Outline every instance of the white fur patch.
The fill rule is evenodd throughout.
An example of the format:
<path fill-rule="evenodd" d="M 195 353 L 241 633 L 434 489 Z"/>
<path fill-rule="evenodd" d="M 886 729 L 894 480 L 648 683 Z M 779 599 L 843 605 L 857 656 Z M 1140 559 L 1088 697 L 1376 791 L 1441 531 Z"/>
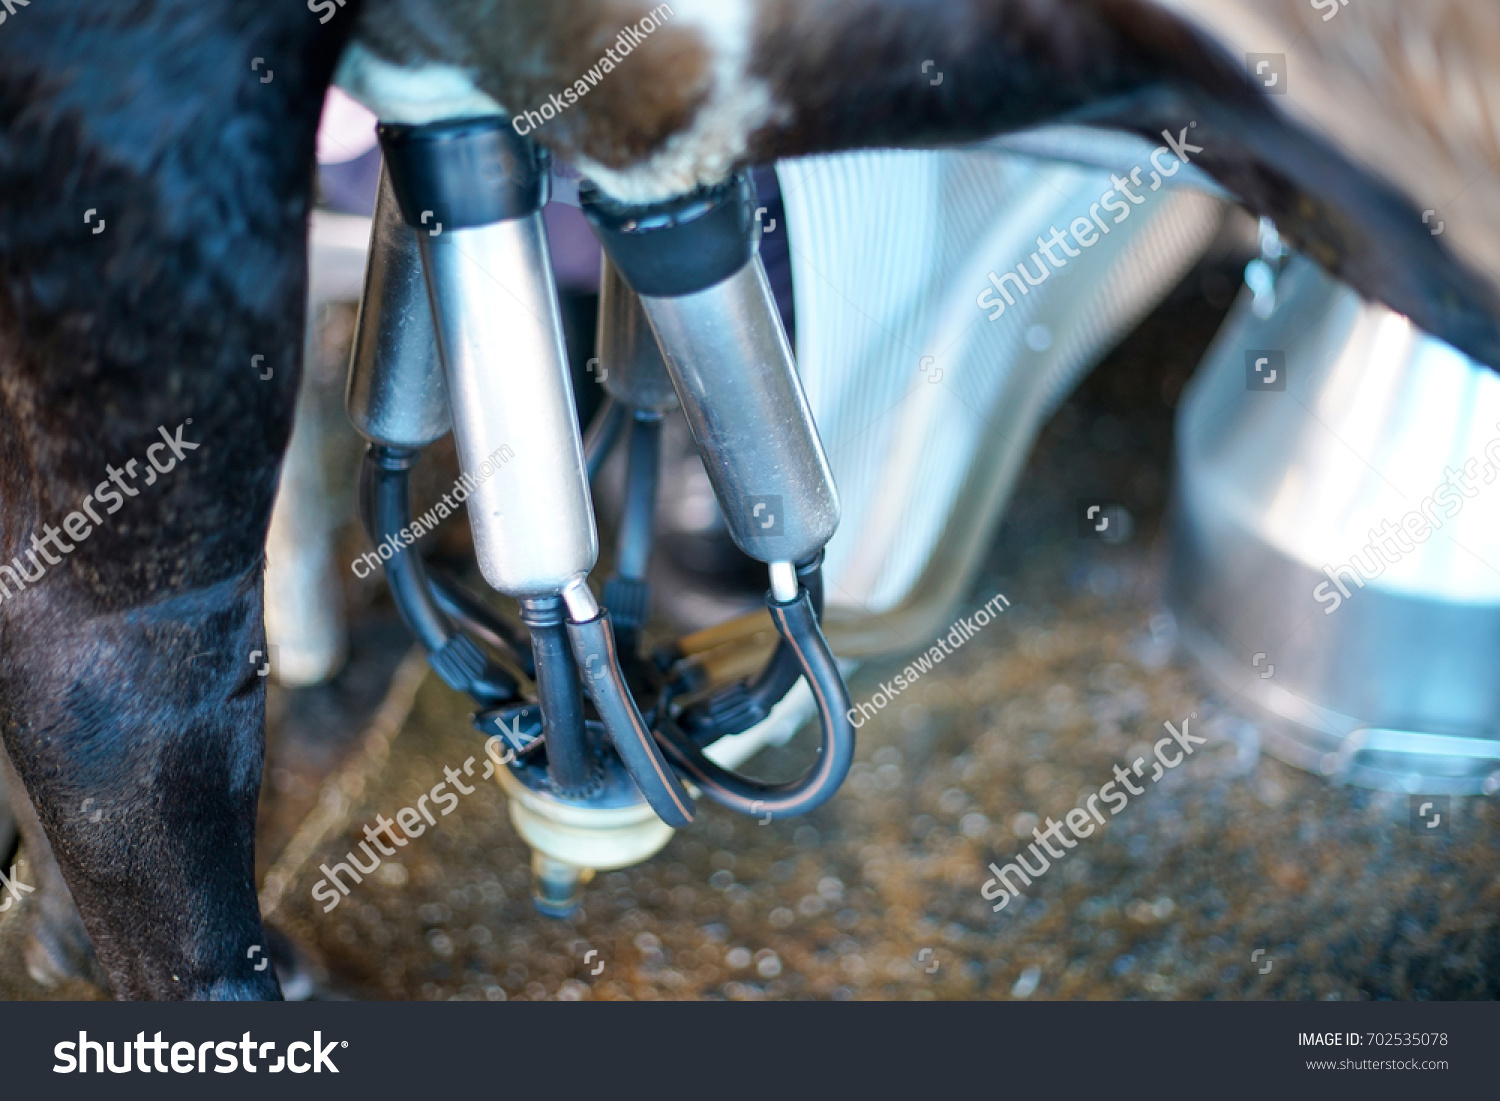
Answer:
<path fill-rule="evenodd" d="M 713 59 L 712 86 L 709 95 L 687 129 L 672 136 L 654 156 L 624 169 L 612 169 L 580 157 L 578 168 L 612 197 L 629 202 L 653 202 L 673 197 L 701 185 L 723 181 L 735 162 L 745 157 L 749 135 L 775 118 L 779 109 L 766 82 L 750 75 L 754 8 L 750 0 L 668 0 L 673 13 L 664 26 L 672 31 L 690 28 L 699 32 Z"/>
<path fill-rule="evenodd" d="M 686 129 L 670 137 L 657 154 L 624 169 L 612 169 L 581 156 L 576 167 L 610 196 L 627 202 L 655 202 L 725 179 L 733 165 L 745 156 L 749 135 L 775 118 L 779 110 L 765 81 L 749 75 L 754 11 L 751 0 L 672 0 L 670 14 L 653 33 L 697 31 L 713 60 L 709 96 Z M 386 122 L 421 124 L 452 118 L 506 113 L 502 105 L 478 89 L 470 72 L 442 63 L 408 69 L 383 60 L 355 42 L 347 48 L 335 76 L 335 83 Z M 606 96 L 611 93 L 606 83 L 594 95 Z"/>
<path fill-rule="evenodd" d="M 380 59 L 355 41 L 346 48 L 335 75 L 334 83 L 373 112 L 381 121 L 417 125 L 453 118 L 472 117 L 505 113 L 500 105 L 477 87 L 469 72 L 454 66 L 434 63 L 415 68 L 406 68 Z"/>

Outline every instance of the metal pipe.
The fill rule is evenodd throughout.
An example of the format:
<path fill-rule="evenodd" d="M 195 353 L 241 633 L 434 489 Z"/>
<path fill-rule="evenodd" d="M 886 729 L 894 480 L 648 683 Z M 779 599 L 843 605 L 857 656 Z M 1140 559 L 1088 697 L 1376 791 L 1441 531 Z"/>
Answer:
<path fill-rule="evenodd" d="M 601 259 L 601 269 L 596 348 L 603 386 L 611 396 L 633 409 L 665 413 L 677 407 L 678 399 L 671 379 L 639 298 L 606 254 Z"/>
<path fill-rule="evenodd" d="M 346 386 L 346 409 L 357 430 L 368 440 L 389 446 L 420 449 L 447 434 L 450 428 L 448 396 L 437 348 L 415 232 L 404 222 L 386 166 L 382 165 L 365 276 Z"/>
<path fill-rule="evenodd" d="M 546 192 L 547 162 L 540 148 L 515 134 L 500 116 L 410 126 L 383 124 L 379 132 L 404 220 L 416 231 L 450 403 L 460 465 L 473 484 L 467 506 L 479 568 L 491 587 L 517 598 L 552 595 L 591 569 L 597 557 L 597 539 L 558 306 L 541 214 Z"/>
<path fill-rule="evenodd" d="M 800 586 L 793 563 L 814 560 L 837 528 L 839 509 L 835 487 L 758 254 L 754 187 L 742 172 L 725 183 L 658 204 L 635 206 L 614 202 L 591 187 L 581 189 L 582 203 L 610 258 L 639 295 L 733 539 L 743 552 L 771 565 L 770 616 L 817 701 L 823 731 L 818 762 L 802 779 L 781 785 L 756 782 L 718 766 L 657 706 L 658 736 L 670 760 L 715 800 L 740 812 L 775 817 L 805 813 L 830 798 L 852 763 L 854 739 L 846 687 L 820 630 L 810 594 Z M 749 694 L 741 686 L 735 699 L 714 700 L 728 707 L 694 714 L 710 726 L 742 719 Z M 768 689 L 786 681 L 781 649 L 756 685 Z"/>
<path fill-rule="evenodd" d="M 838 528 L 839 506 L 831 473 L 798 378 L 758 255 L 728 279 L 696 294 L 662 298 L 642 296 L 642 304 L 666 353 L 666 361 L 732 538 L 747 555 L 765 562 L 800 560 L 818 552 Z"/>
<path fill-rule="evenodd" d="M 733 539 L 745 554 L 767 563 L 800 561 L 818 552 L 836 530 L 840 507 L 832 478 L 756 248 L 758 237 L 753 186 L 743 172 L 719 187 L 701 189 L 667 203 L 637 206 L 613 202 L 590 186 L 580 190 L 583 206 L 613 263 L 639 295 Z"/>
<path fill-rule="evenodd" d="M 770 591 L 773 600 L 780 603 L 788 603 L 796 598 L 799 586 L 796 567 L 791 561 L 774 561 L 769 564 Z"/>
<path fill-rule="evenodd" d="M 569 580 L 588 573 L 597 559 L 597 540 L 558 307 L 539 214 L 420 239 L 448 386 L 461 466 L 477 482 L 467 506 L 480 571 L 494 589 L 518 598 L 556 594 Z M 487 476 L 483 474 L 506 448 L 515 456 Z"/>

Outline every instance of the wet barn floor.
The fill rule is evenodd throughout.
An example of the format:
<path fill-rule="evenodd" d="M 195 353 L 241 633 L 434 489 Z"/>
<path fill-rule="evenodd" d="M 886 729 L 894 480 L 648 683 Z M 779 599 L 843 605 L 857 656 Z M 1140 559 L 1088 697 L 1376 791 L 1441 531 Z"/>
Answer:
<path fill-rule="evenodd" d="M 292 878 L 275 917 L 293 935 L 317 946 L 333 979 L 356 996 L 388 998 L 543 998 L 1398 997 L 1493 997 L 1500 989 L 1494 804 L 1468 801 L 1449 839 L 1418 838 L 1408 830 L 1406 798 L 1341 789 L 1258 755 L 1255 729 L 1215 710 L 1151 632 L 1155 571 L 1149 555 L 1126 553 L 1082 576 L 1111 595 L 1065 591 L 1043 604 L 1047 569 L 1024 569 L 1004 580 L 1013 610 L 862 729 L 858 761 L 842 795 L 805 821 L 761 824 L 710 805 L 648 865 L 600 876 L 587 890 L 581 917 L 565 922 L 539 916 L 530 905 L 527 852 L 510 827 L 499 790 L 480 784 L 437 829 L 408 845 L 327 915 L 309 896 L 320 863 L 343 859 L 365 823 L 409 805 L 477 750 L 464 702 L 428 676 L 386 756 L 345 774 L 366 781 L 337 824 Z M 1195 710 L 1208 744 L 1050 870 L 1022 900 L 995 915 L 979 894 L 988 861 L 1010 858 L 1040 817 L 1060 815 L 1158 736 L 1164 716 L 1178 721 Z M 857 699 L 893 670 L 870 669 L 852 684 Z"/>
<path fill-rule="evenodd" d="M 384 612 L 367 610 L 339 706 L 318 717 L 329 696 L 277 693 L 260 855 L 269 920 L 308 949 L 332 995 L 388 999 L 933 998 L 1462 998 L 1500 995 L 1500 817 L 1493 800 L 1454 800 L 1452 832 L 1437 838 L 1410 831 L 1406 797 L 1336 787 L 1260 754 L 1258 730 L 1211 697 L 1181 654 L 1160 597 L 1166 554 L 1159 532 L 1166 501 L 1172 403 L 1224 308 L 1223 272 L 1200 270 L 1067 404 L 1045 431 L 985 570 L 957 614 L 967 615 L 1001 592 L 1011 608 L 862 727 L 856 766 L 841 794 L 808 818 L 762 825 L 703 802 L 698 820 L 647 864 L 595 878 L 575 919 L 546 919 L 531 906 L 528 858 L 493 781 L 476 789 L 327 912 L 310 896 L 323 864 L 343 860 L 378 814 L 393 818 L 470 757 L 484 760 L 468 704 L 404 654 L 406 641 Z M 990 864 L 1011 860 L 1036 826 L 1078 804 L 1188 715 L 1205 744 L 1062 858 L 1000 914 L 979 894 Z M 1072 502 L 1089 492 L 1127 503 L 1138 522 L 1132 539 L 1115 547 L 1075 537 Z M 809 754 L 805 730 L 791 747 L 765 752 L 751 767 L 767 777 L 799 771 Z M 851 697 L 867 700 L 907 659 L 866 665 L 851 678 Z"/>

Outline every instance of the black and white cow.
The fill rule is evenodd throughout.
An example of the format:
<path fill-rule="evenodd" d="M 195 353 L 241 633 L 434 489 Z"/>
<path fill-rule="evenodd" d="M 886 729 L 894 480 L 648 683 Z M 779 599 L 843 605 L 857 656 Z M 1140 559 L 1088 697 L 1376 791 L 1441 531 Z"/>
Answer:
<path fill-rule="evenodd" d="M 10 0 L 0 18 L 0 728 L 16 777 L 11 796 L 39 879 L 26 907 L 33 972 L 61 977 L 98 963 L 122 998 L 277 998 L 276 979 L 247 958 L 247 946 L 265 943 L 254 892 L 252 848 L 263 739 L 264 685 L 247 655 L 263 646 L 261 555 L 299 375 L 315 134 L 325 91 L 334 78 L 387 121 L 417 122 L 499 112 L 520 116 L 575 91 L 533 135 L 622 200 L 659 200 L 720 179 L 738 164 L 859 146 L 954 143 L 1054 120 L 1170 136 L 1253 211 L 1273 218 L 1284 236 L 1355 286 L 1492 367 L 1500 363 L 1500 9 L 1488 0 L 1364 0 L 1343 8 L 1326 0 L 408 0 Z M 1286 94 L 1253 77 L 1245 54 L 1261 53 Z M 578 92 L 576 82 L 612 49 L 617 62 Z"/>

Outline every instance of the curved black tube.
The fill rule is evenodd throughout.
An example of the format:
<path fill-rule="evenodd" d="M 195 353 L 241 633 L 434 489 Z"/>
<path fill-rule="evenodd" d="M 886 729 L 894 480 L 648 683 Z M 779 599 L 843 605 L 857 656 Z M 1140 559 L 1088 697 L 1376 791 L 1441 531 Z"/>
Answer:
<path fill-rule="evenodd" d="M 568 621 L 568 629 L 575 658 L 607 734 L 632 778 L 653 810 L 666 824 L 680 828 L 692 823 L 695 804 L 662 756 L 635 704 L 621 672 L 607 610 L 594 618 L 583 623 Z"/>
<path fill-rule="evenodd" d="M 610 611 L 620 648 L 627 653 L 635 653 L 639 644 L 640 633 L 650 616 L 650 586 L 646 579 L 651 555 L 660 467 L 661 414 L 648 410 L 635 409 L 630 417 L 625 494 L 618 532 L 615 568 L 604 589 L 603 602 Z"/>
<path fill-rule="evenodd" d="M 458 580 L 434 563 L 426 563 L 426 575 L 438 608 L 460 627 L 467 630 L 514 660 L 527 676 L 534 678 L 536 674 L 530 641 L 527 635 L 496 614 Z"/>
<path fill-rule="evenodd" d="M 705 747 L 725 736 L 742 732 L 764 720 L 803 674 L 803 667 L 792 644 L 784 636 L 759 674 L 754 678 L 729 685 L 688 707 L 678 716 L 677 725 L 699 747 Z M 814 614 L 820 621 L 823 608 L 823 586 L 821 576 L 822 550 L 798 567 L 797 573 L 800 584 L 810 598 Z M 665 708 L 658 707 L 659 712 L 665 713 Z"/>
<path fill-rule="evenodd" d="M 619 527 L 616 561 L 616 570 L 620 576 L 639 580 L 645 577 L 650 561 L 660 465 L 661 414 L 637 410 L 631 418 L 625 500 Z"/>
<path fill-rule="evenodd" d="M 767 604 L 779 633 L 789 646 L 816 699 L 821 725 L 821 737 L 818 761 L 804 777 L 787 783 L 768 783 L 746 778 L 709 760 L 699 747 L 665 718 L 657 728 L 658 740 L 672 763 L 699 786 L 704 795 L 730 809 L 751 815 L 772 818 L 790 817 L 810 812 L 831 797 L 842 783 L 852 763 L 856 734 L 847 714 L 850 709 L 849 693 L 820 629 L 809 593 L 803 589 L 791 603 L 781 604 L 769 599 Z"/>
<path fill-rule="evenodd" d="M 457 580 L 437 565 L 423 562 L 419 571 L 430 591 L 433 603 L 447 618 L 508 655 L 529 678 L 535 675 L 530 642 L 526 635 L 495 614 Z M 358 506 L 362 525 L 371 542 L 378 546 L 383 536 L 377 531 L 375 517 L 375 485 L 379 462 L 367 452 L 366 460 L 361 467 L 358 488 Z M 418 452 L 411 453 L 411 465 L 415 464 Z M 409 510 L 409 495 L 405 507 Z"/>
<path fill-rule="evenodd" d="M 420 555 L 404 544 L 398 535 L 410 525 L 409 472 L 420 454 L 415 450 L 373 445 L 367 450 L 361 478 L 360 505 L 369 512 L 363 518 L 367 532 L 377 547 L 389 544 L 392 554 L 381 557 L 386 579 L 401 618 L 427 651 L 432 668 L 449 686 L 473 696 L 483 706 L 490 707 L 515 697 L 518 687 L 512 678 L 489 662 L 470 638 L 454 630 L 432 597 Z"/>
<path fill-rule="evenodd" d="M 542 715 L 549 777 L 554 787 L 565 796 L 577 797 L 587 794 L 597 781 L 597 770 L 591 757 L 585 731 L 585 719 L 580 680 L 570 647 L 561 597 L 523 599 L 522 612 L 530 632 L 534 658 L 536 691 Z"/>
<path fill-rule="evenodd" d="M 393 553 L 381 556 L 386 579 L 401 617 L 417 639 L 429 652 L 438 651 L 447 645 L 453 633 L 449 624 L 430 596 L 420 555 L 406 552 L 399 535 L 411 522 L 409 498 L 409 471 L 419 458 L 415 450 L 373 446 L 366 453 L 367 468 L 371 473 L 368 503 L 373 511 L 368 533 L 378 550 L 386 543 Z"/>

